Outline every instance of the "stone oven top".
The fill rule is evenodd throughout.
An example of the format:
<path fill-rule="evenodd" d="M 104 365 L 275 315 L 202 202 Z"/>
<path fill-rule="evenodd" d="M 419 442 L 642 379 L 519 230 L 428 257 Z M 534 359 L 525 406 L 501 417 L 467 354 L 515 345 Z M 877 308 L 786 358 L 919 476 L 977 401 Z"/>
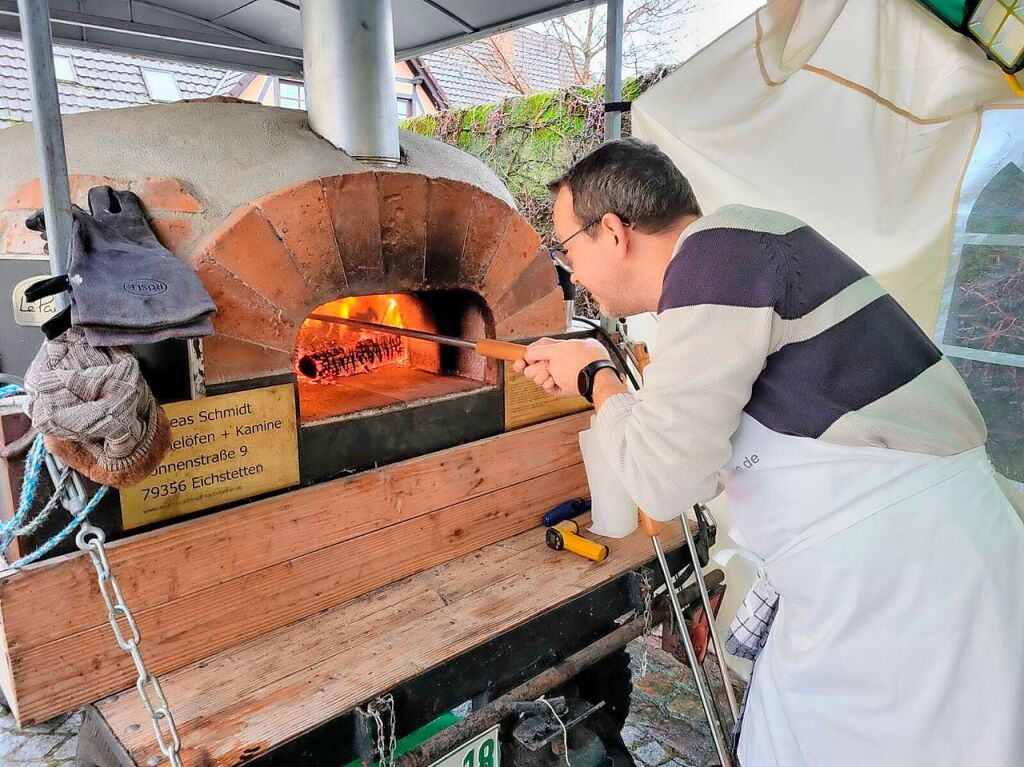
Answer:
<path fill-rule="evenodd" d="M 184 180 L 193 194 L 204 202 L 204 209 L 192 221 L 193 234 L 200 238 L 239 205 L 309 178 L 367 172 L 373 168 L 355 161 L 307 128 L 305 112 L 245 103 L 192 102 L 148 106 L 71 115 L 63 119 L 70 174 L 137 179 L 170 177 Z M 512 206 L 512 198 L 497 176 L 475 158 L 443 143 L 404 131 L 400 139 L 406 162 L 392 171 L 417 173 L 432 178 L 445 178 L 467 182 Z M 21 185 L 39 176 L 31 124 L 10 127 L 0 135 L 0 202 L 9 198 Z"/>

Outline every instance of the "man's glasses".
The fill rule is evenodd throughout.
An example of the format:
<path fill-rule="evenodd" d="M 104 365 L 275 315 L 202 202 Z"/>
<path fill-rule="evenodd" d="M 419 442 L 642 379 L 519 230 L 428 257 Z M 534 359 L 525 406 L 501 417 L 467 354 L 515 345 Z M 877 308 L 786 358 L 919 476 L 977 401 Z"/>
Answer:
<path fill-rule="evenodd" d="M 555 265 L 569 273 L 573 273 L 573 268 L 571 263 L 568 259 L 568 252 L 566 246 L 571 240 L 588 229 L 601 222 L 604 216 L 590 222 L 579 229 L 564 240 L 548 247 L 549 256 Z M 620 216 L 620 219 L 625 227 L 631 226 L 628 220 Z"/>

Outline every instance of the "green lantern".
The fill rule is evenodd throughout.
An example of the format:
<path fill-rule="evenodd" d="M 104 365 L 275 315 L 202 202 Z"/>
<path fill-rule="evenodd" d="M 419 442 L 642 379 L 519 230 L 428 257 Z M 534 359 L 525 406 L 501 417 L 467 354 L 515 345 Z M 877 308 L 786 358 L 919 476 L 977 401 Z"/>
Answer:
<path fill-rule="evenodd" d="M 1024 0 L 918 0 L 948 25 L 971 38 L 1005 71 L 1012 74 L 1024 69 Z"/>

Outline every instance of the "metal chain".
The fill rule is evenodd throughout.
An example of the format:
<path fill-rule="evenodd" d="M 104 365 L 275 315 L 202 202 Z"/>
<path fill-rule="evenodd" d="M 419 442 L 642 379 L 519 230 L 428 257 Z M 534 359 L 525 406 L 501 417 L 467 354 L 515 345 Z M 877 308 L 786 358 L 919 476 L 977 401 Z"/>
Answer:
<path fill-rule="evenodd" d="M 80 549 L 88 553 L 96 570 L 101 594 L 108 611 L 108 619 L 119 647 L 130 655 L 137 671 L 136 688 L 151 719 L 159 749 L 173 767 L 183 767 L 179 752 L 181 746 L 179 736 L 167 702 L 157 677 L 148 672 L 139 650 L 141 638 L 134 616 L 126 604 L 117 580 L 111 571 L 105 548 L 105 535 L 101 529 L 85 521 L 76 536 L 76 543 Z M 119 619 L 123 619 L 130 634 L 127 639 Z"/>
<path fill-rule="evenodd" d="M 369 703 L 366 708 L 366 714 L 374 719 L 376 726 L 376 745 L 379 763 L 379 767 L 394 767 L 397 744 L 395 732 L 396 722 L 395 717 L 394 698 L 390 693 L 377 698 Z M 382 715 L 387 715 L 389 719 L 387 728 L 384 723 Z M 387 733 L 387 740 L 385 734 L 385 729 Z"/>
<path fill-rule="evenodd" d="M 650 577 L 650 571 L 645 568 L 640 568 L 641 590 L 643 598 L 643 611 L 644 625 L 641 637 L 643 648 L 640 664 L 640 674 L 641 678 L 647 675 L 649 655 L 649 644 L 648 639 L 653 631 L 653 611 L 652 607 L 653 595 L 653 589 Z"/>

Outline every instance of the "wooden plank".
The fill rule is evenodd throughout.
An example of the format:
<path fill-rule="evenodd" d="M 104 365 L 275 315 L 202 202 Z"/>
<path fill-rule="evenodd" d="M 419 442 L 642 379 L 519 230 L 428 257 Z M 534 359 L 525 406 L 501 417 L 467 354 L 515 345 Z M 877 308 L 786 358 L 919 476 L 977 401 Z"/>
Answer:
<path fill-rule="evenodd" d="M 21 486 L 21 477 L 24 466 L 23 456 L 10 459 L 0 459 L 0 521 L 5 522 L 9 521 L 15 513 Z M 23 413 L 0 416 L 0 444 L 9 445 L 25 434 L 31 426 L 31 421 Z M 23 538 L 14 537 L 6 550 L 8 561 L 15 561 L 26 553 L 23 549 Z"/>
<path fill-rule="evenodd" d="M 3 627 L 0 623 L 0 691 L 3 694 L 4 700 L 8 702 L 8 706 L 16 713 L 14 706 L 14 691 L 13 680 L 9 655 L 3 642 Z"/>
<path fill-rule="evenodd" d="M 165 676 L 161 682 L 173 709 L 184 744 L 204 744 L 212 758 L 211 767 L 236 764 L 243 753 L 255 754 L 342 713 L 451 658 L 650 559 L 650 541 L 639 533 L 622 540 L 604 540 L 613 550 L 603 564 L 547 549 L 539 528 L 514 537 L 515 546 L 494 545 L 379 590 Z M 140 706 L 130 692 L 97 703 L 97 707 L 139 765 L 157 754 Z M 440 579 L 462 584 L 440 605 L 416 595 L 435 594 Z M 663 524 L 663 541 L 669 550 L 683 542 L 679 524 Z M 482 572 L 502 574 L 479 588 L 473 585 Z M 367 609 L 372 600 L 392 606 L 384 609 Z M 512 551 L 519 552 L 512 560 L 505 557 Z"/>
<path fill-rule="evenodd" d="M 131 609 L 142 610 L 349 539 L 579 462 L 577 433 L 586 426 L 586 418 L 576 415 L 348 477 L 320 484 L 111 543 L 108 547 L 109 560 Z M 107 623 L 92 564 L 85 555 L 74 554 L 44 562 L 17 573 L 7 572 L 0 579 L 0 618 L 6 626 L 8 645 L 15 657 L 25 650 Z M 60 605 L 60 610 L 39 610 L 40 605 Z"/>
<path fill-rule="evenodd" d="M 162 674 L 425 569 L 536 526 L 542 513 L 564 499 L 588 492 L 583 464 L 576 464 L 355 538 L 347 540 L 142 610 L 134 610 L 143 639 L 143 653 L 150 671 Z M 125 687 L 135 678 L 131 659 L 114 644 L 109 625 L 104 624 L 43 645 L 19 651 L 12 659 L 20 724 L 37 722 Z M 212 552 L 178 548 L 178 571 L 185 571 Z M 306 527 L 305 535 L 316 534 Z"/>

